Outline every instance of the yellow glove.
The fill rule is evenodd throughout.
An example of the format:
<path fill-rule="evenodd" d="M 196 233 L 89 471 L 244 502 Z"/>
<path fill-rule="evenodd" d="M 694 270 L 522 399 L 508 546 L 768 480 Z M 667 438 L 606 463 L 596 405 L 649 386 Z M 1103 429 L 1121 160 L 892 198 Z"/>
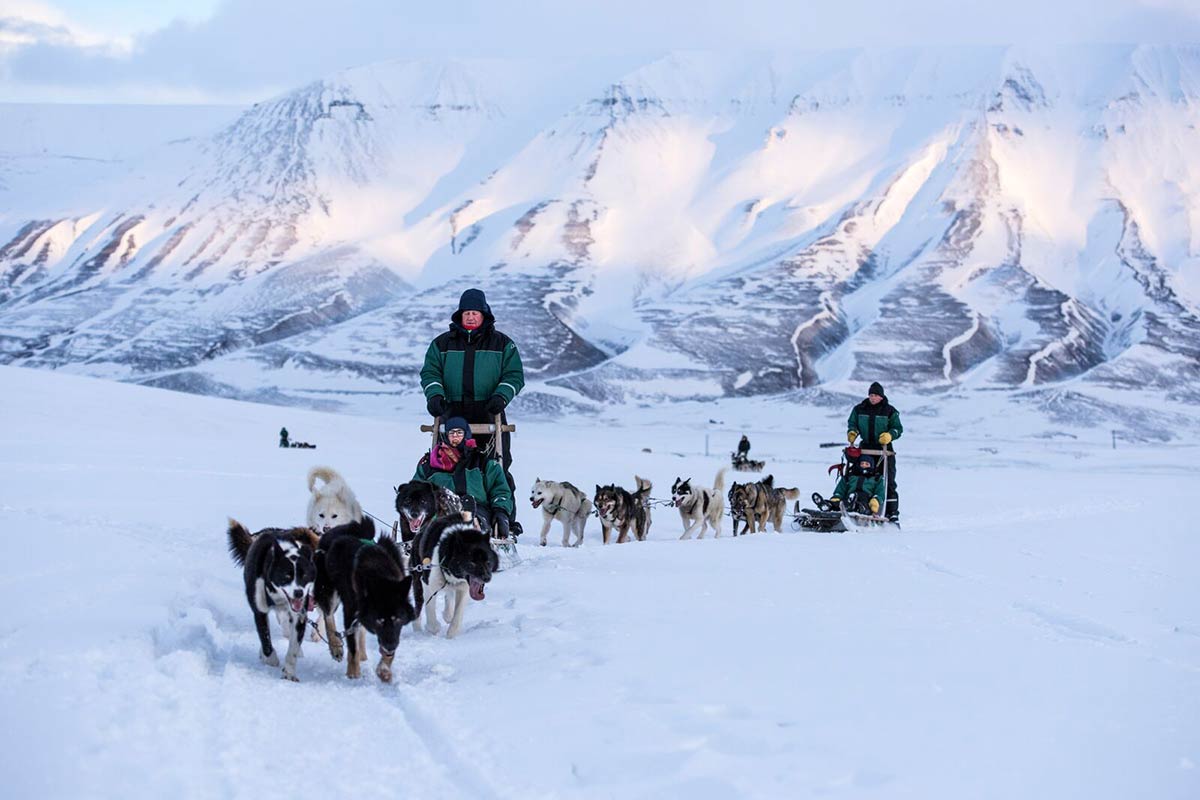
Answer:
<path fill-rule="evenodd" d="M 878 499 L 872 497 L 869 501 L 869 507 L 872 514 L 878 514 L 880 506 Z"/>
<path fill-rule="evenodd" d="M 892 435 L 888 432 L 884 432 L 879 435 L 878 440 L 881 445 L 888 445 L 893 439 Z"/>
<path fill-rule="evenodd" d="M 853 445 L 859 434 L 855 431 L 849 431 L 847 434 L 847 439 L 850 444 Z"/>

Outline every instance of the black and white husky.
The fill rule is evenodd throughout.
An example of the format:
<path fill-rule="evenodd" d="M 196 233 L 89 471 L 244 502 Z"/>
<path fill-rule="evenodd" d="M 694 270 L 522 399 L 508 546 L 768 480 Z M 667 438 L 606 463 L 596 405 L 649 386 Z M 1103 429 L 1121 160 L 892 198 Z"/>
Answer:
<path fill-rule="evenodd" d="M 536 509 L 540 507 L 543 515 L 543 526 L 540 538 L 540 546 L 546 546 L 549 531 L 554 520 L 558 520 L 562 526 L 562 547 L 579 546 L 583 541 L 586 524 L 592 509 L 592 503 L 585 493 L 570 483 L 547 480 L 536 479 L 532 487 L 530 497 L 531 505 Z M 576 537 L 573 545 L 568 544 L 572 533 Z"/>
<path fill-rule="evenodd" d="M 443 618 L 448 623 L 447 638 L 454 638 L 459 633 L 468 596 L 478 602 L 485 598 L 484 587 L 499 568 L 499 559 L 487 536 L 472 523 L 450 517 L 437 519 L 421 531 L 414 542 L 410 561 L 412 574 L 420 578 L 412 583 L 417 617 L 424 605 L 426 616 L 426 631 L 435 635 L 441 632 L 433 600 L 439 592 L 444 598 Z"/>
<path fill-rule="evenodd" d="M 284 679 L 298 681 L 295 670 L 296 660 L 301 654 L 301 643 L 307 623 L 307 611 L 313 607 L 313 596 L 316 573 L 314 558 L 318 540 L 316 534 L 308 528 L 279 529 L 267 528 L 252 534 L 239 522 L 230 518 L 227 534 L 229 551 L 234 561 L 243 567 L 246 597 L 252 611 L 260 642 L 260 660 L 271 666 L 280 666 L 271 641 L 268 612 L 274 611 L 281 626 L 288 635 L 289 645 L 282 669 Z"/>
<path fill-rule="evenodd" d="M 726 470 L 722 468 L 717 474 L 712 488 L 693 485 L 690 479 L 677 478 L 672 488 L 672 503 L 679 511 L 684 530 L 680 539 L 690 539 L 693 533 L 699 527 L 698 539 L 704 538 L 707 527 L 712 526 L 716 537 L 720 537 L 725 505 L 724 492 L 724 478 Z"/>

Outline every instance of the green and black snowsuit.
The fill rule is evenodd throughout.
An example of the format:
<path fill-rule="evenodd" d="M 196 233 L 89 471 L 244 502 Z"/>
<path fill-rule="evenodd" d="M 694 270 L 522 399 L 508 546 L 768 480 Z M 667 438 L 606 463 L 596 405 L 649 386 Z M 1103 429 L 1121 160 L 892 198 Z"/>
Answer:
<path fill-rule="evenodd" d="M 494 318 L 482 292 L 472 289 L 464 292 L 458 308 L 452 315 L 449 330 L 436 337 L 428 348 L 421 373 L 421 384 L 427 400 L 437 395 L 444 397 L 448 407 L 445 416 L 462 416 L 471 424 L 493 422 L 486 408 L 488 400 L 497 394 L 507 406 L 524 387 L 523 367 L 517 347 L 508 336 L 494 328 Z M 483 325 L 472 332 L 462 327 L 461 322 L 463 310 L 480 310 L 484 316 Z M 507 474 L 511 464 L 510 434 L 503 434 L 504 455 L 504 469 Z M 480 448 L 485 447 L 490 438 L 486 435 L 476 435 Z M 501 411 L 502 421 L 507 422 L 506 412 Z"/>
<path fill-rule="evenodd" d="M 513 495 L 504 471 L 498 461 L 485 457 L 471 439 L 459 446 L 461 456 L 453 471 L 437 469 L 430 462 L 430 454 L 426 453 L 418 464 L 412 480 L 423 481 L 446 488 L 460 496 L 473 498 L 477 505 L 477 512 L 491 524 L 497 510 L 503 510 L 511 519 L 515 510 Z"/>
<path fill-rule="evenodd" d="M 893 441 L 901 437 L 903 429 L 898 411 L 891 406 L 878 384 L 873 384 L 872 389 L 878 387 L 883 398 L 878 404 L 872 404 L 869 398 L 865 399 L 853 408 L 848 418 L 847 431 L 858 433 L 861 437 L 861 448 L 866 449 L 883 449 L 889 452 L 887 460 L 887 492 L 886 515 L 891 519 L 898 518 L 898 497 L 896 481 L 896 460 L 892 444 L 883 445 L 879 444 L 879 435 L 885 432 L 889 433 Z"/>
<path fill-rule="evenodd" d="M 853 470 L 839 480 L 833 494 L 833 498 L 843 501 L 851 494 L 857 493 L 859 500 L 865 505 L 864 497 L 873 497 L 879 501 L 881 509 L 885 507 L 885 481 L 882 475 L 863 475 Z"/>

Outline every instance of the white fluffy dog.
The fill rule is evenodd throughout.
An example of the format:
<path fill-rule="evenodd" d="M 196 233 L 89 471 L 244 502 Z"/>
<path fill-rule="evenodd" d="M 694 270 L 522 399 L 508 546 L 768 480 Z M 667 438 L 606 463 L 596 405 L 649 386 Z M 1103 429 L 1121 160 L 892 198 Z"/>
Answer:
<path fill-rule="evenodd" d="M 321 533 L 344 524 L 361 521 L 363 517 L 363 511 L 354 494 L 339 473 L 328 467 L 313 467 L 308 473 L 308 486 L 311 493 L 307 509 L 307 523 L 310 528 Z M 317 486 L 319 480 L 322 485 Z"/>

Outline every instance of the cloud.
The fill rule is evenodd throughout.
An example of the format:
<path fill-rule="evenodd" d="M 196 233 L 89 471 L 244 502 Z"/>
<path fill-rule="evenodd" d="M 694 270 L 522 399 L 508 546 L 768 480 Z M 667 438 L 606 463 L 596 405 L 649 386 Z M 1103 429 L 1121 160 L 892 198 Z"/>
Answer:
<path fill-rule="evenodd" d="M 461 0 L 453 4 L 398 3 L 393 0 L 359 0 L 336 5 L 314 0 L 224 0 L 205 21 L 177 21 L 121 43 L 82 31 L 50 6 L 30 3 L 0 6 L 0 73 L 6 78 L 0 99 L 73 96 L 101 101 L 115 97 L 196 98 L 242 102 L 275 93 L 348 67 L 385 59 L 536 56 L 546 58 L 636 55 L 648 58 L 672 49 L 799 49 L 856 46 L 1141 41 L 1169 42 L 1200 41 L 1200 16 L 1186 0 L 1111 0 L 1107 2 L 1022 0 L 965 6 L 958 0 L 861 0 L 857 3 L 804 3 L 793 0 L 749 0 L 722 2 L 707 0 L 511 0 Z"/>

